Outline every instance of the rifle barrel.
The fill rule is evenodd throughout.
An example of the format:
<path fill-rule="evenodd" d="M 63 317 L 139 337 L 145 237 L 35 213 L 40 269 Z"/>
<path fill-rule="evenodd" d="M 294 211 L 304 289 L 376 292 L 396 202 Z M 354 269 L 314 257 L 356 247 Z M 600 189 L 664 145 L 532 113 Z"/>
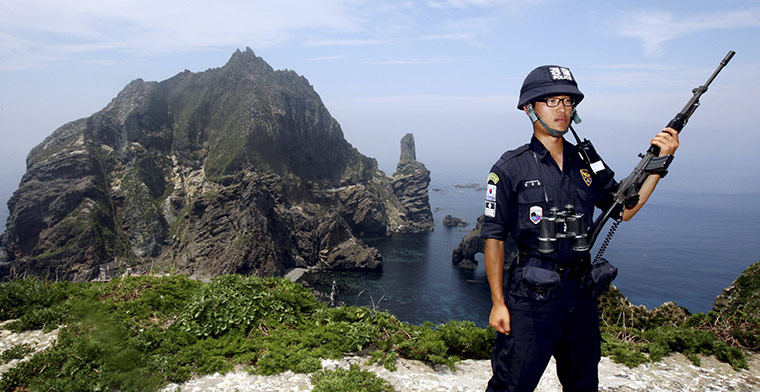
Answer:
<path fill-rule="evenodd" d="M 707 86 L 709 86 L 718 74 L 728 63 L 734 55 L 736 51 L 730 50 L 723 60 L 720 63 L 720 64 L 705 84 L 705 91 Z"/>

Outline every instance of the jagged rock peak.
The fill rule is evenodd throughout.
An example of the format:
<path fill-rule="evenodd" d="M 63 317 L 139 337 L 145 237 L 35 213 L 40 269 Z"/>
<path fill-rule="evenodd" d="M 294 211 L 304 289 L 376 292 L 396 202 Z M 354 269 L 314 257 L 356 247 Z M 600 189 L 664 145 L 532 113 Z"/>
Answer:
<path fill-rule="evenodd" d="M 245 51 L 236 50 L 227 62 L 226 66 L 246 66 L 261 67 L 265 70 L 270 72 L 274 72 L 274 69 L 260 57 L 256 56 L 252 49 L 247 46 Z"/>
<path fill-rule="evenodd" d="M 235 73 L 239 72 L 246 76 L 254 76 L 269 79 L 276 79 L 281 83 L 285 82 L 292 85 L 291 87 L 304 88 L 315 94 L 313 87 L 304 76 L 298 74 L 294 71 L 286 69 L 282 70 L 276 70 L 269 65 L 263 58 L 257 56 L 250 47 L 246 47 L 246 51 L 236 50 L 222 69 Z"/>
<path fill-rule="evenodd" d="M 416 151 L 414 137 L 412 133 L 407 133 L 400 141 L 400 162 L 416 161 Z"/>
<path fill-rule="evenodd" d="M 8 203 L 10 215 L 1 240 L 0 279 L 27 275 L 48 276 L 56 279 L 89 280 L 98 276 L 103 266 L 154 268 L 204 276 L 226 273 L 280 275 L 291 268 L 353 269 L 376 270 L 383 268 L 381 254 L 356 237 L 433 229 L 427 193 L 429 173 L 419 161 L 407 161 L 391 179 L 378 169 L 376 160 L 363 155 L 346 141 L 340 127 L 306 79 L 292 71 L 276 71 L 249 49 L 236 51 L 225 66 L 196 73 L 185 71 L 161 82 L 133 80 L 104 109 L 87 118 L 66 123 L 30 152 L 24 179 Z"/>

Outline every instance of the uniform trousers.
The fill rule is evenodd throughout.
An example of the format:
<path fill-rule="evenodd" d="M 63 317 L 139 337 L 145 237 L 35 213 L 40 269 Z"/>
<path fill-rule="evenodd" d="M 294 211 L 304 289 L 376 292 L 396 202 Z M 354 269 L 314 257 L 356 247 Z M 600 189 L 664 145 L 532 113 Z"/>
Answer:
<path fill-rule="evenodd" d="M 581 279 L 575 279 L 563 279 L 560 290 L 548 301 L 537 301 L 530 298 L 521 298 L 507 295 L 507 304 L 510 315 L 511 333 L 507 335 L 498 332 L 492 358 L 493 377 L 489 381 L 487 391 L 508 391 L 512 392 L 533 391 L 538 384 L 542 375 L 552 356 L 555 358 L 558 377 L 563 387 L 563 392 L 598 392 L 598 364 L 601 357 L 599 323 L 597 303 L 581 286 Z"/>

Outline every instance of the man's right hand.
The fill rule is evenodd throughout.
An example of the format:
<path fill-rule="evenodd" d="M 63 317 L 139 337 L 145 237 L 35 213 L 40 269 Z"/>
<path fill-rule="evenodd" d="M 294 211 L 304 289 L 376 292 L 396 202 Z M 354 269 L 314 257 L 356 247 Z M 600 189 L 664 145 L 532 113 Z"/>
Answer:
<path fill-rule="evenodd" d="M 505 305 L 493 305 L 492 308 L 489 319 L 489 324 L 499 332 L 504 334 L 509 335 L 511 331 L 510 322 L 510 317 L 508 309 Z"/>

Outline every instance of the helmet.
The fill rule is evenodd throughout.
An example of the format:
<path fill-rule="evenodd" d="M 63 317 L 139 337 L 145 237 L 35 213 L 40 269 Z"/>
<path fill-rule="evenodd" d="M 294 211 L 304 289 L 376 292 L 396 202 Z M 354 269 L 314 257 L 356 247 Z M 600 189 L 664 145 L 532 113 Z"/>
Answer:
<path fill-rule="evenodd" d="M 530 72 L 524 81 L 521 89 L 517 109 L 522 110 L 524 106 L 537 100 L 543 97 L 558 95 L 567 95 L 571 96 L 575 99 L 576 105 L 581 102 L 584 96 L 577 87 L 577 84 L 569 68 L 553 65 L 545 65 L 537 68 Z"/>

